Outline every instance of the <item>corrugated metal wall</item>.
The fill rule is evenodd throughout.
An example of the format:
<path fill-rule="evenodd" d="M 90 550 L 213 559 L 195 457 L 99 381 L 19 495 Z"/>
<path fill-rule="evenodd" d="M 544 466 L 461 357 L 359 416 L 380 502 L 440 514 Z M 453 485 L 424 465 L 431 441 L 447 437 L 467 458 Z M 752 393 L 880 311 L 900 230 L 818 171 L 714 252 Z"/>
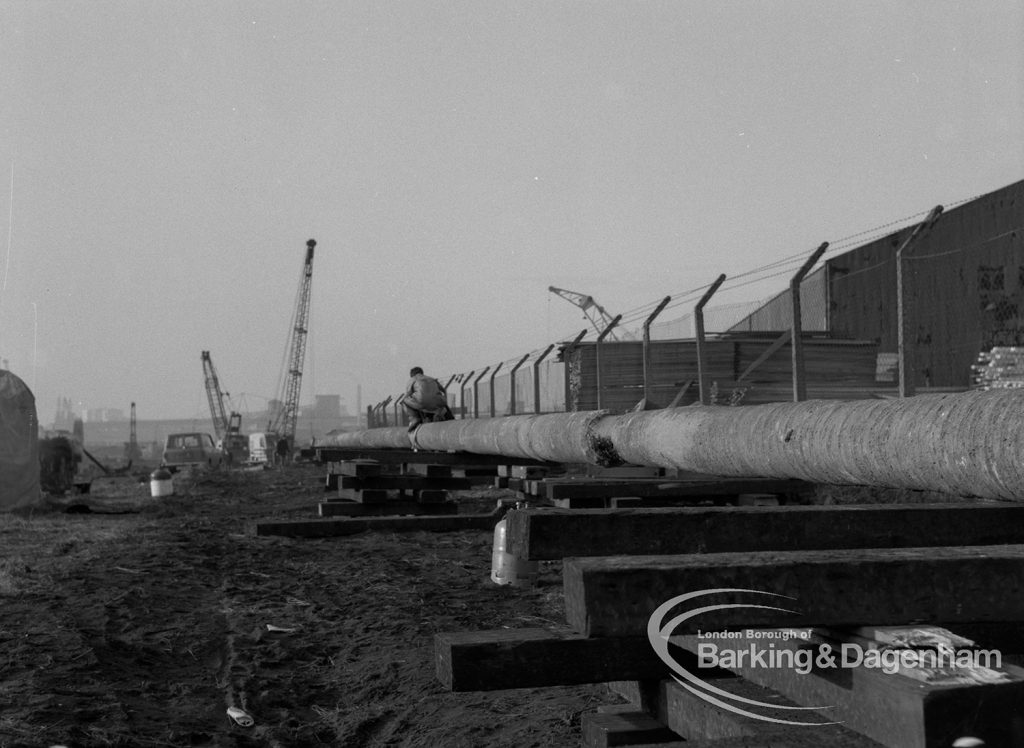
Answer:
<path fill-rule="evenodd" d="M 971 367 L 980 352 L 996 345 L 1024 345 L 1024 247 L 1021 230 L 1024 223 L 1024 181 L 947 211 L 929 233 L 904 255 L 905 300 L 915 364 L 913 379 L 915 386 L 968 387 Z M 897 328 L 895 251 L 911 231 L 911 227 L 827 261 L 832 335 L 880 340 L 880 352 L 897 352 Z"/>
<path fill-rule="evenodd" d="M 914 350 L 914 386 L 969 387 L 971 367 L 980 352 L 997 345 L 1024 345 L 1024 180 L 946 211 L 932 229 L 904 255 L 905 302 Z M 830 259 L 801 285 L 804 330 L 828 330 L 834 338 L 877 340 L 883 359 L 897 353 L 897 301 L 895 252 L 914 228 L 909 227 Z M 784 330 L 790 328 L 790 297 L 788 289 L 731 329 L 735 331 Z"/>

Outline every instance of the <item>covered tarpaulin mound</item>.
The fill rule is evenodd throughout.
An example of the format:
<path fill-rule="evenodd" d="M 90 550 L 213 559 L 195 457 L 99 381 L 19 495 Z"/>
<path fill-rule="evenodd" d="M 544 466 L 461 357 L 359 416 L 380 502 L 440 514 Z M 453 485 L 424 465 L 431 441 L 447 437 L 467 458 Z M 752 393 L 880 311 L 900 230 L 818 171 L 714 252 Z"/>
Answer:
<path fill-rule="evenodd" d="M 37 505 L 41 502 L 40 480 L 38 423 L 34 395 L 21 379 L 9 371 L 0 370 L 0 512 Z"/>

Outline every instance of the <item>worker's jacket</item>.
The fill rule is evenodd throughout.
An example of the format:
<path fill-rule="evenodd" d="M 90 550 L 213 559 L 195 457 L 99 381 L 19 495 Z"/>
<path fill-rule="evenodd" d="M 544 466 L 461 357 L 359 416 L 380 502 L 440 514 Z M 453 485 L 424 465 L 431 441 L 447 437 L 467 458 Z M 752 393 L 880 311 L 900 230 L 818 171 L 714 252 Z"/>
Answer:
<path fill-rule="evenodd" d="M 408 383 L 405 396 L 403 400 L 404 404 L 416 410 L 427 411 L 434 411 L 444 408 L 447 404 L 447 399 L 444 390 L 436 379 L 423 375 L 415 375 Z"/>

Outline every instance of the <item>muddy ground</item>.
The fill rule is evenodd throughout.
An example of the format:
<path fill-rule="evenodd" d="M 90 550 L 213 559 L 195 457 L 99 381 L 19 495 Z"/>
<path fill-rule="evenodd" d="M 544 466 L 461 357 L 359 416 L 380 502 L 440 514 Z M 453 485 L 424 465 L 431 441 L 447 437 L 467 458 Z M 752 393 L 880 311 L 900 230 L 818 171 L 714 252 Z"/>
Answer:
<path fill-rule="evenodd" d="M 0 746 L 440 746 L 505 746 L 545 748 L 580 745 L 580 714 L 618 700 L 601 686 L 462 693 L 446 693 L 433 672 L 433 636 L 439 632 L 562 624 L 560 565 L 545 564 L 535 589 L 500 588 L 489 580 L 492 535 L 487 532 L 370 534 L 318 541 L 255 536 L 254 521 L 266 518 L 312 518 L 324 492 L 324 468 L 308 465 L 263 472 L 216 472 L 175 477 L 175 496 L 152 499 L 147 479 L 99 479 L 93 484 L 92 513 L 66 513 L 70 498 L 45 511 L 0 518 Z M 227 715 L 228 707 L 238 707 L 253 717 L 254 725 L 242 728 Z"/>

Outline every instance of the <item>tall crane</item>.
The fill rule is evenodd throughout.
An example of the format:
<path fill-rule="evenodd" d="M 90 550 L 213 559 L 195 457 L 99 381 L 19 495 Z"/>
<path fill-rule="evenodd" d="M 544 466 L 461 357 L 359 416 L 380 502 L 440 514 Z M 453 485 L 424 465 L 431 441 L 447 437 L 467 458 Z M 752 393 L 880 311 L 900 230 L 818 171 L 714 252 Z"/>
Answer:
<path fill-rule="evenodd" d="M 306 244 L 307 248 L 289 336 L 287 370 L 281 392 L 280 405 L 268 425 L 268 431 L 275 433 L 279 439 L 287 440 L 289 456 L 293 450 L 299 407 L 299 399 L 308 327 L 313 260 L 316 243 L 315 239 L 309 239 Z"/>
<path fill-rule="evenodd" d="M 241 415 L 232 411 L 229 416 L 223 402 L 225 395 L 221 389 L 220 382 L 209 351 L 202 351 L 201 355 L 206 391 L 217 442 L 222 446 L 229 462 L 245 462 L 248 458 L 248 439 L 240 433 Z"/>
<path fill-rule="evenodd" d="M 586 318 L 591 322 L 598 334 L 602 333 L 614 319 L 610 313 L 591 296 L 573 291 L 549 286 L 550 292 L 568 301 L 582 310 Z M 632 335 L 614 329 L 608 334 L 612 340 L 625 340 L 632 339 Z"/>

